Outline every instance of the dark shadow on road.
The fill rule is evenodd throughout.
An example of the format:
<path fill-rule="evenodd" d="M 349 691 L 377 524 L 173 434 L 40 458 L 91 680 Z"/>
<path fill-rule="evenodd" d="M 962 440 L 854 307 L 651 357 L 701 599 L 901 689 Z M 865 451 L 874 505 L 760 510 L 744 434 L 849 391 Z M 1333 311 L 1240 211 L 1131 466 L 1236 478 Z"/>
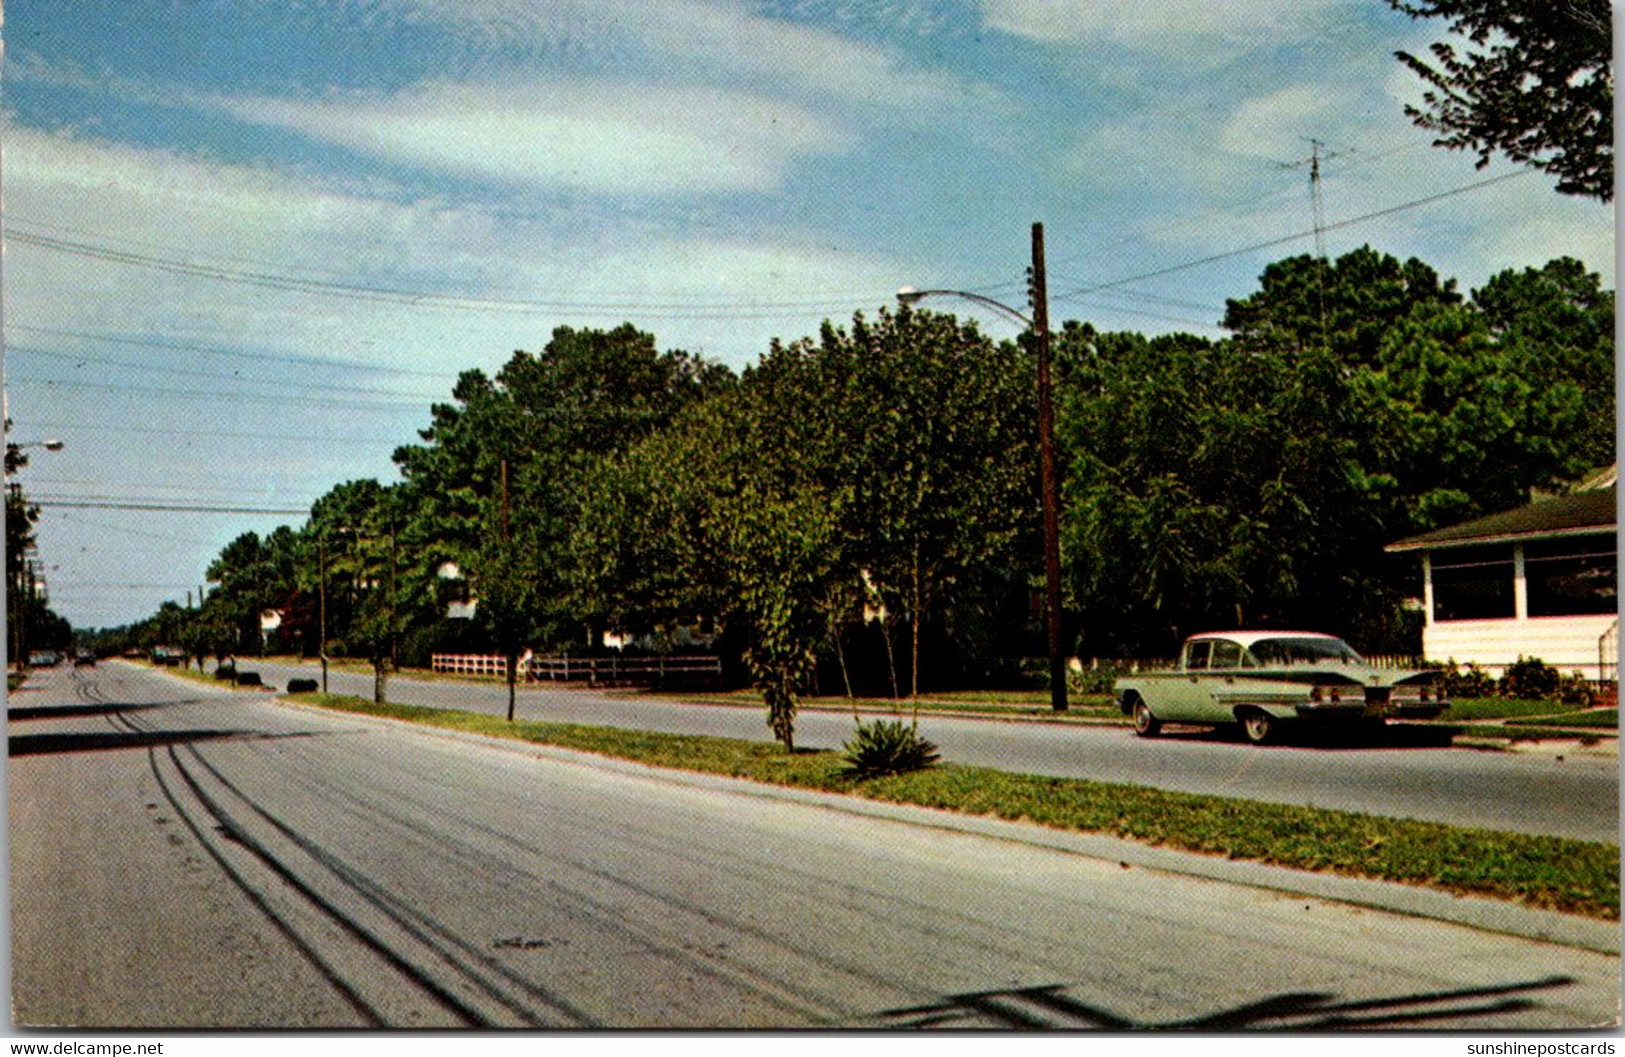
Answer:
<path fill-rule="evenodd" d="M 208 741 L 277 739 L 314 736 L 319 732 L 297 732 L 277 734 L 240 730 L 175 730 L 126 732 L 116 731 L 14 735 L 9 738 L 9 755 L 13 757 L 50 754 L 140 749 Z"/>
<path fill-rule="evenodd" d="M 121 704 L 100 703 L 92 704 L 28 707 L 8 709 L 6 714 L 8 721 L 17 722 L 50 719 L 80 718 L 147 710 L 167 707 L 167 703 Z"/>
<path fill-rule="evenodd" d="M 1310 748 L 1320 750 L 1423 749 L 1450 748 L 1460 727 L 1403 723 L 1370 729 L 1323 725 L 1288 725 L 1283 723 L 1277 737 L 1261 748 Z M 1179 742 L 1212 742 L 1241 743 L 1247 740 L 1239 727 L 1183 727 L 1165 726 L 1158 739 Z"/>
<path fill-rule="evenodd" d="M 879 1026 L 902 1029 L 945 1028 L 996 1030 L 1025 1029 L 1101 1029 L 1111 1031 L 1187 1031 L 1284 1030 L 1293 1032 L 1415 1027 L 1524 1011 L 1540 1006 L 1533 993 L 1573 985 L 1572 977 L 1554 976 L 1519 983 L 1367 999 L 1347 999 L 1325 992 L 1292 992 L 1280 994 L 1201 1017 L 1161 1022 L 1131 1020 L 1069 996 L 1065 985 L 954 994 L 938 1002 L 881 1012 L 875 1019 Z"/>

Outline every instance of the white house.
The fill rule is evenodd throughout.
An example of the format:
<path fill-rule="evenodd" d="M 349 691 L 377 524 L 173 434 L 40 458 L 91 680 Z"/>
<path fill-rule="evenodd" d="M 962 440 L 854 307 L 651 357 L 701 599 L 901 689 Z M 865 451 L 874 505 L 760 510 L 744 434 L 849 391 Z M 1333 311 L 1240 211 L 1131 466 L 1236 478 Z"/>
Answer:
<path fill-rule="evenodd" d="M 1520 658 L 1536 658 L 1565 672 L 1577 672 L 1590 679 L 1614 681 L 1618 676 L 1617 475 L 1609 475 L 1604 484 L 1392 543 L 1386 551 L 1419 553 L 1423 562 L 1426 621 L 1423 634 L 1424 655 L 1431 660 L 1476 664 L 1497 675 Z"/>

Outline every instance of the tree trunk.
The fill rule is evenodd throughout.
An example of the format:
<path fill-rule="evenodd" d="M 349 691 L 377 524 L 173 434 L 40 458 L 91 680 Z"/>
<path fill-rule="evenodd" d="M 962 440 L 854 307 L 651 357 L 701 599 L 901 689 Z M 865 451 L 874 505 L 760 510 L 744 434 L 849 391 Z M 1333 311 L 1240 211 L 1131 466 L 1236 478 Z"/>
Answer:
<path fill-rule="evenodd" d="M 515 711 L 516 686 L 517 654 L 510 652 L 506 658 L 506 677 L 508 697 L 507 720 L 510 724 L 514 721 Z"/>
<path fill-rule="evenodd" d="M 888 673 L 890 678 L 893 700 L 901 697 L 898 681 L 892 634 L 893 621 L 889 617 L 881 621 L 880 628 L 886 651 Z"/>
<path fill-rule="evenodd" d="M 835 634 L 835 645 L 846 695 L 850 701 L 855 698 L 851 683 L 847 663 L 845 658 L 841 632 L 837 630 Z"/>
<path fill-rule="evenodd" d="M 923 617 L 923 596 L 918 548 L 916 543 L 912 573 L 912 592 L 910 621 L 911 627 L 911 699 L 916 700 L 916 716 L 919 685 L 920 644 L 920 630 Z"/>

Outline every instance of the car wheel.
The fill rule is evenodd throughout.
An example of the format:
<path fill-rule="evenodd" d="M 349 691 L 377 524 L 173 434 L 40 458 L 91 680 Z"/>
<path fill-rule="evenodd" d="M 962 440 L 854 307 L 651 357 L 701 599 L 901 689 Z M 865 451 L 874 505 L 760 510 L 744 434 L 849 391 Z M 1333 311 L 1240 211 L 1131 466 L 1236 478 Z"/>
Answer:
<path fill-rule="evenodd" d="M 1260 709 L 1246 711 L 1242 719 L 1244 731 L 1249 741 L 1256 745 L 1266 744 L 1274 739 L 1278 731 L 1278 725 L 1274 717 Z"/>
<path fill-rule="evenodd" d="M 1136 699 L 1133 708 L 1133 721 L 1135 733 L 1141 737 L 1154 737 L 1160 732 L 1161 723 L 1153 714 L 1143 699 Z"/>

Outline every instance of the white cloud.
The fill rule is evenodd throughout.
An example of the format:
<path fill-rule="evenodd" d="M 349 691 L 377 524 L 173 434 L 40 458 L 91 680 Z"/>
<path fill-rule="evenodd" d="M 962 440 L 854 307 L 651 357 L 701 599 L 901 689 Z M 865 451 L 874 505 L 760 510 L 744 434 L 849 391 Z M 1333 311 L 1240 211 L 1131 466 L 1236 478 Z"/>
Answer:
<path fill-rule="evenodd" d="M 410 202 L 290 179 L 286 174 L 13 125 L 6 130 L 5 191 L 15 233 L 38 232 L 175 262 L 192 270 L 289 274 L 378 289 L 441 291 L 491 300 L 469 312 L 441 304 L 370 300 L 352 291 L 336 296 L 277 290 L 64 254 L 13 239 L 7 258 L 7 320 L 22 326 L 136 334 L 213 346 L 246 344 L 267 353 L 338 358 L 383 366 L 447 372 L 502 362 L 516 348 L 539 348 L 554 325 L 603 326 L 629 319 L 669 342 L 740 364 L 766 350 L 769 338 L 807 333 L 826 314 L 840 317 L 889 292 L 906 269 L 884 256 L 825 248 L 825 241 L 796 233 L 684 227 L 641 216 L 525 217 L 476 207 Z"/>
<path fill-rule="evenodd" d="M 689 79 L 743 81 L 758 87 L 793 85 L 798 96 L 819 96 L 900 110 L 952 100 L 957 91 L 950 77 L 916 67 L 876 44 L 798 23 L 763 17 L 736 0 L 556 0 L 542 5 L 530 0 L 391 0 L 393 7 L 409 18 L 428 21 L 517 54 L 546 48 L 587 55 L 587 62 L 610 63 L 630 52 L 660 67 L 663 75 L 686 74 Z"/>
<path fill-rule="evenodd" d="M 1324 84 L 1301 84 L 1280 89 L 1266 96 L 1241 102 L 1219 133 L 1217 142 L 1224 149 L 1238 155 L 1281 160 L 1293 159 L 1304 153 L 1310 138 L 1326 135 L 1324 130 L 1347 128 L 1349 103 L 1347 99 Z"/>
<path fill-rule="evenodd" d="M 777 189 L 796 159 L 847 150 L 854 140 L 826 119 L 806 109 L 760 96 L 701 88 L 663 88 L 634 84 L 532 83 L 477 86 L 433 83 L 386 98 L 333 98 L 316 101 L 242 97 L 217 99 L 214 104 L 240 120 L 274 126 L 396 163 L 511 184 L 633 194 Z"/>
<path fill-rule="evenodd" d="M 983 0 L 984 17 L 990 26 L 1008 34 L 1051 44 L 1111 44 L 1153 54 L 1170 55 L 1188 51 L 1274 43 L 1325 27 L 1329 15 L 1347 4 L 1342 0 L 1298 0 L 1292 4 L 1274 0 L 1136 0 L 1126 3 L 1080 2 L 1076 0 Z"/>

